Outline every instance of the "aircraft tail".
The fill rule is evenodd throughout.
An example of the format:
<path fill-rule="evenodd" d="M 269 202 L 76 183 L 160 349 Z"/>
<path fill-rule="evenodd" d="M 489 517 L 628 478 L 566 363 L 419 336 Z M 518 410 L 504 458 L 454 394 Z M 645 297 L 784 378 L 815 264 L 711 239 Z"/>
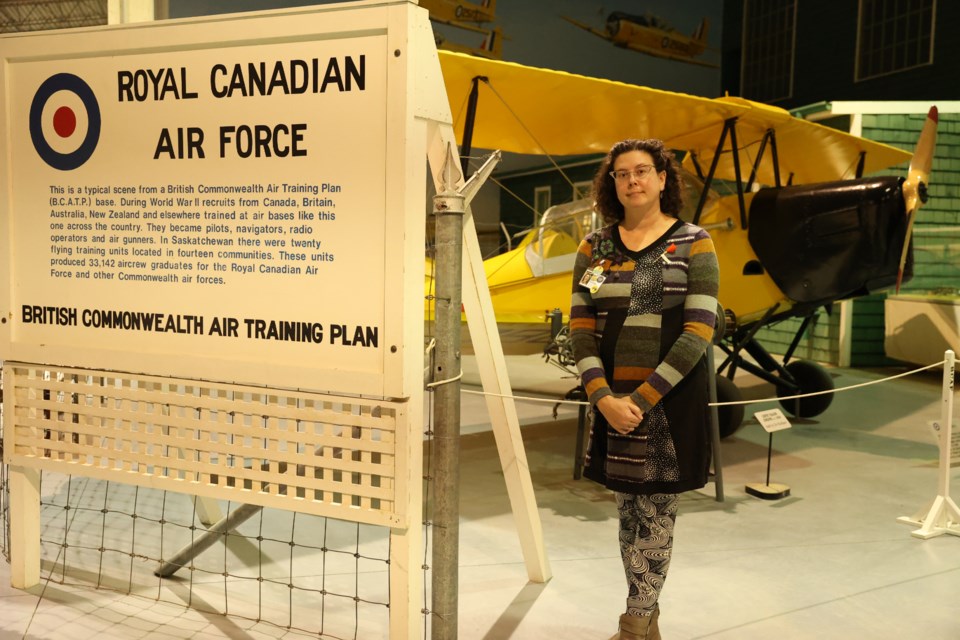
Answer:
<path fill-rule="evenodd" d="M 489 56 L 498 59 L 502 59 L 502 45 L 503 37 L 501 27 L 496 27 L 489 31 L 483 41 L 480 47 L 481 50 L 489 53 Z"/>
<path fill-rule="evenodd" d="M 706 43 L 709 31 L 709 19 L 704 17 L 692 35 L 691 38 L 696 41 L 701 42 L 705 45 Z"/>

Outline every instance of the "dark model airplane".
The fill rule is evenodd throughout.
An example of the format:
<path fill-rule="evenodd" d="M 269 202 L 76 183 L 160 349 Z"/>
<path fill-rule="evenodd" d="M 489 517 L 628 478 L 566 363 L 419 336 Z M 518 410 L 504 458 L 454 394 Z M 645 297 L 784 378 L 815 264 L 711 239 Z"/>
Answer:
<path fill-rule="evenodd" d="M 696 59 L 706 51 L 709 28 L 709 20 L 705 17 L 690 36 L 680 33 L 660 18 L 652 15 L 634 15 L 617 11 L 609 14 L 603 31 L 566 16 L 560 16 L 565 20 L 576 26 L 608 41 L 619 47 L 662 58 L 716 68 L 718 65 Z"/>

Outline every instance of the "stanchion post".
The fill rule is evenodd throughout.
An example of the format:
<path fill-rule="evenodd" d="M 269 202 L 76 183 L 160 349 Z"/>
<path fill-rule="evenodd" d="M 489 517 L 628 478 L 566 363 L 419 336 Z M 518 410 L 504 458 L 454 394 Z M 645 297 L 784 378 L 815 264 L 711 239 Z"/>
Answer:
<path fill-rule="evenodd" d="M 906 524 L 917 525 L 921 527 L 910 534 L 915 537 L 926 539 L 944 534 L 960 535 L 960 509 L 950 496 L 950 482 L 953 406 L 955 366 L 955 353 L 948 349 L 945 353 L 944 363 L 941 410 L 938 488 L 938 493 L 928 509 L 922 510 L 912 517 L 902 517 L 897 520 Z"/>
<path fill-rule="evenodd" d="M 939 494 L 949 499 L 950 493 L 950 476 L 953 410 L 955 367 L 955 353 L 948 349 L 945 353 L 945 360 L 943 378 L 943 390 L 941 404 L 941 426 L 938 487 Z"/>

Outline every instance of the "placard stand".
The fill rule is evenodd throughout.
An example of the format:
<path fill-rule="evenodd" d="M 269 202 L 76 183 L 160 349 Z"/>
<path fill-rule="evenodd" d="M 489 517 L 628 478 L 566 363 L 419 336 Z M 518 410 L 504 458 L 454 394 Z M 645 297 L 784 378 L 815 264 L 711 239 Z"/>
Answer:
<path fill-rule="evenodd" d="M 790 495 L 790 487 L 784 484 L 776 483 L 771 484 L 770 480 L 772 460 L 772 452 L 773 432 L 789 428 L 790 424 L 778 409 L 761 412 L 757 412 L 755 416 L 769 435 L 766 480 L 766 484 L 754 483 L 748 483 L 745 487 L 746 493 L 765 500 L 775 500 L 784 498 Z"/>
<path fill-rule="evenodd" d="M 938 494 L 928 508 L 922 509 L 913 516 L 897 518 L 898 522 L 921 527 L 910 534 L 915 537 L 926 539 L 947 533 L 960 536 L 960 510 L 950 495 L 950 485 L 954 380 L 955 364 L 955 353 L 948 349 L 945 353 L 943 380 L 943 389 L 941 409 L 940 447 L 938 489 Z"/>

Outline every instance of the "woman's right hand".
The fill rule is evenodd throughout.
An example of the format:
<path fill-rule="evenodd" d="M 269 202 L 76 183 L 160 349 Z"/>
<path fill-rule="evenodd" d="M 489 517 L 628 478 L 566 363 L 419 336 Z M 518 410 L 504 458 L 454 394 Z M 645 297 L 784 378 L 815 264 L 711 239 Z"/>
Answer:
<path fill-rule="evenodd" d="M 613 396 L 605 396 L 598 401 L 596 405 L 610 426 L 614 428 L 617 432 L 625 435 L 637 428 L 643 418 L 643 412 L 632 400 L 629 396 L 620 398 Z"/>

